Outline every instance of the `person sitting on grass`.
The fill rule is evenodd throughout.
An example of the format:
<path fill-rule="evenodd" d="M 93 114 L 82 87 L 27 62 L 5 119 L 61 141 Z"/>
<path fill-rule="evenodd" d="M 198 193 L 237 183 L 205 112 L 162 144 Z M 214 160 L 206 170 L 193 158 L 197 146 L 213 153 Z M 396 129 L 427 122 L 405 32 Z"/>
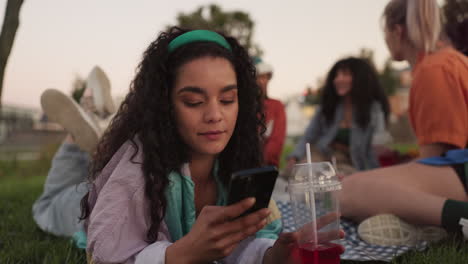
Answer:
<path fill-rule="evenodd" d="M 325 84 L 322 90 L 321 102 L 302 137 L 297 144 L 294 150 L 288 157 L 288 168 L 291 169 L 294 164 L 304 160 L 306 143 L 310 143 L 313 147 L 312 160 L 317 161 L 331 160 L 333 156 L 337 158 L 339 171 L 343 174 L 349 174 L 357 170 L 366 170 L 379 167 L 379 163 L 373 149 L 374 145 L 386 143 L 390 137 L 386 130 L 386 125 L 389 113 L 389 103 L 380 84 L 375 69 L 364 59 L 350 57 L 342 59 L 335 63 L 328 73 Z"/>
<path fill-rule="evenodd" d="M 263 151 L 265 164 L 279 167 L 280 159 L 286 134 L 286 115 L 284 107 L 281 101 L 268 97 L 268 85 L 273 75 L 273 69 L 270 65 L 259 58 L 255 56 L 254 61 L 257 75 L 256 80 L 257 84 L 260 88 L 262 93 L 264 107 L 266 130 L 263 136 Z"/>
<path fill-rule="evenodd" d="M 413 79 L 410 91 L 409 104 L 409 117 L 418 141 L 420 156 L 418 160 L 405 164 L 353 174 L 343 180 L 343 190 L 340 197 L 340 205 L 344 216 L 361 223 L 358 229 L 360 237 L 370 243 L 384 245 L 414 245 L 422 240 L 433 241 L 440 239 L 445 235 L 444 230 L 433 226 L 443 227 L 446 231 L 461 233 L 460 219 L 468 217 L 468 58 L 459 52 L 446 45 L 440 48 L 436 45 L 440 37 L 441 26 L 439 10 L 436 0 L 392 0 L 387 5 L 383 14 L 384 22 L 385 39 L 393 60 L 409 62 L 412 68 Z"/>

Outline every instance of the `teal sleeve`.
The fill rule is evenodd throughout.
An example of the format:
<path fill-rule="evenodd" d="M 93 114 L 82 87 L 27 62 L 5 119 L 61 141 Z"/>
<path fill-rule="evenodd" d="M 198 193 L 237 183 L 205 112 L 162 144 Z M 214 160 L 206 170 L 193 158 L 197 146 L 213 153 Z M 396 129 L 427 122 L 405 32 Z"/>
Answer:
<path fill-rule="evenodd" d="M 272 222 L 256 233 L 256 238 L 263 238 L 274 239 L 274 240 L 278 239 L 278 237 L 282 229 L 282 225 L 281 218 L 279 219 L 277 219 Z"/>

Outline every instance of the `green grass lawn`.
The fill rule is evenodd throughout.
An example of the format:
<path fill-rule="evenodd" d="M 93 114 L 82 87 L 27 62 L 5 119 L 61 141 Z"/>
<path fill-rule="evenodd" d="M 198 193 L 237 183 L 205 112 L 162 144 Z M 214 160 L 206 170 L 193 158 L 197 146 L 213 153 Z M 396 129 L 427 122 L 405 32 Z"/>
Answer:
<path fill-rule="evenodd" d="M 32 218 L 31 208 L 34 201 L 42 192 L 42 185 L 45 178 L 46 172 L 35 164 L 31 164 L 36 170 L 37 176 L 25 176 L 24 173 L 29 170 L 22 168 L 16 171 L 10 171 L 10 175 L 3 175 L 0 179 L 0 263 L 4 264 L 11 263 L 74 263 L 86 263 L 85 254 L 73 246 L 67 238 L 60 238 L 41 231 L 36 225 Z M 5 171 L 6 166 L 0 166 L 0 170 Z M 28 172 L 34 175 L 34 169 Z"/>
<path fill-rule="evenodd" d="M 10 163 L 0 162 L 0 264 L 19 263 L 42 263 L 46 264 L 61 263 L 86 263 L 84 251 L 75 249 L 68 238 L 59 238 L 41 231 L 35 224 L 32 218 L 31 207 L 35 199 L 40 195 L 47 170 L 47 165 L 42 164 L 47 160 L 36 162 L 24 162 Z M 452 238 L 432 246 L 424 252 L 411 252 L 396 259 L 391 263 L 414 263 L 418 264 L 427 263 L 448 264 L 468 263 L 468 243 Z M 346 264 L 359 263 L 384 263 L 382 262 L 363 262 L 341 261 Z"/>

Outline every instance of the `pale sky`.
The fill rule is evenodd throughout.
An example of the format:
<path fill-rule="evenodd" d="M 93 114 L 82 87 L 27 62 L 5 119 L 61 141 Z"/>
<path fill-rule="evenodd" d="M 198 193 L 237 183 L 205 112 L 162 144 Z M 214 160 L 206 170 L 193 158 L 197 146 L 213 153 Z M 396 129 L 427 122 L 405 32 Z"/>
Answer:
<path fill-rule="evenodd" d="M 254 41 L 260 45 L 264 52 L 264 60 L 274 67 L 274 76 L 269 88 L 269 96 L 284 99 L 293 94 L 301 93 L 307 85 L 314 85 L 318 77 L 324 76 L 336 60 L 348 55 L 356 54 L 362 46 L 375 50 L 375 61 L 380 67 L 389 55 L 384 42 L 380 22 L 380 17 L 387 0 L 300 0 L 291 1 L 261 0 L 227 0 L 223 1 L 181 0 L 160 1 L 140 0 L 136 1 L 122 0 L 83 0 L 75 1 L 53 0 L 25 0 L 20 15 L 20 24 L 6 70 L 3 91 L 3 103 L 27 106 L 38 107 L 40 94 L 47 88 L 55 88 L 70 94 L 72 83 L 76 75 L 86 77 L 94 65 L 100 65 L 107 74 L 111 82 L 113 95 L 124 95 L 127 91 L 142 53 L 149 44 L 166 25 L 175 23 L 178 12 L 189 12 L 195 10 L 197 6 L 213 3 L 220 5 L 224 10 L 242 10 L 248 12 L 255 23 Z M 0 0 L 0 24 L 3 19 L 6 0 Z"/>

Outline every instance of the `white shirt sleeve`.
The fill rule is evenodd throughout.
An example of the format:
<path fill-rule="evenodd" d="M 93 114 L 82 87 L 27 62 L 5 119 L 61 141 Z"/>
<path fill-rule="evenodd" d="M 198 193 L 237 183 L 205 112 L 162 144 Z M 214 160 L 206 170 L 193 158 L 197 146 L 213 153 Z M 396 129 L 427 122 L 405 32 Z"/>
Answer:
<path fill-rule="evenodd" d="M 240 243 L 237 248 L 233 251 L 231 255 L 223 259 L 221 263 L 232 264 L 262 264 L 264 255 L 267 250 L 273 246 L 275 240 L 271 239 L 263 238 L 255 238 L 253 235 Z"/>
<path fill-rule="evenodd" d="M 158 241 L 154 243 L 143 249 L 137 256 L 135 262 L 135 264 L 164 264 L 165 262 L 165 254 L 167 247 L 173 244 L 167 241 Z"/>
<path fill-rule="evenodd" d="M 165 259 L 166 249 L 172 244 L 167 226 L 164 221 L 161 224 L 158 234 L 158 240 L 151 244 L 146 247 L 141 251 L 137 255 L 134 264 L 165 264 Z"/>
<path fill-rule="evenodd" d="M 256 238 L 252 237 L 248 238 L 241 242 L 238 246 L 232 253 L 232 254 L 220 261 L 213 263 L 236 264 L 262 264 L 264 255 L 267 250 L 273 246 L 275 240 L 263 238 Z M 172 243 L 160 236 L 157 241 L 143 249 L 136 257 L 135 264 L 165 264 L 165 251 Z"/>

